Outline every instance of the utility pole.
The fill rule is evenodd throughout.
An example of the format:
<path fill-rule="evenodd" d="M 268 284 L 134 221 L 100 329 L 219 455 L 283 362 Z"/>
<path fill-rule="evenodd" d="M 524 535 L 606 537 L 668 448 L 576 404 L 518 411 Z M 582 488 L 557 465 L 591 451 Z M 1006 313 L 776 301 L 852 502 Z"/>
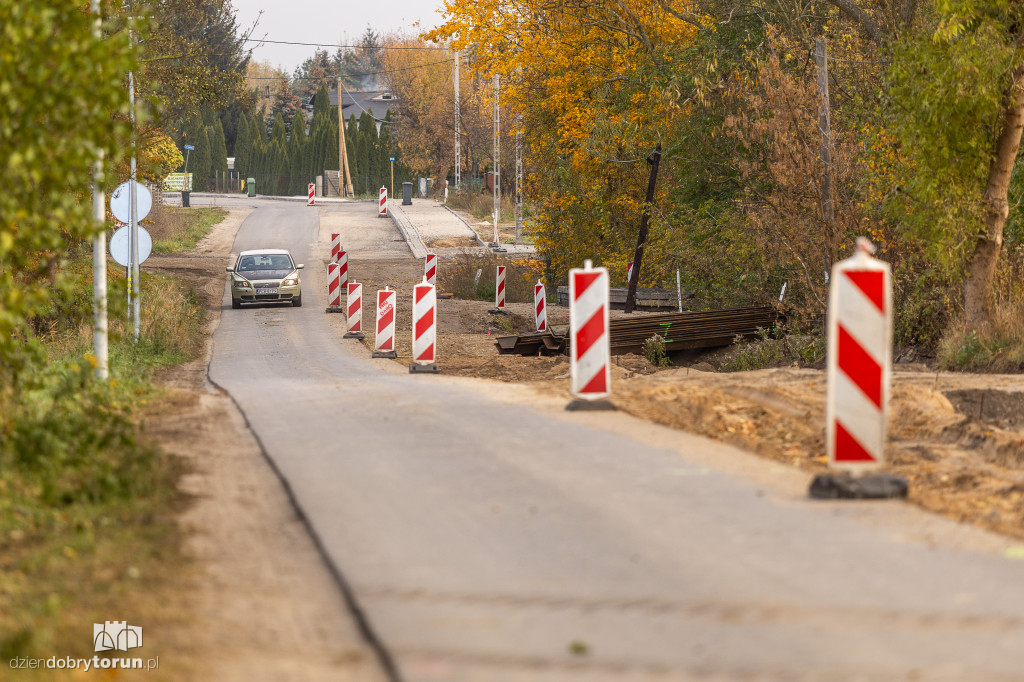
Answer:
<path fill-rule="evenodd" d="M 517 115 L 517 123 L 515 139 L 515 194 L 514 201 L 515 223 L 515 234 L 514 243 L 518 245 L 520 243 L 523 224 L 522 203 L 523 179 L 522 146 L 522 115 Z"/>
<path fill-rule="evenodd" d="M 817 88 L 819 99 L 819 130 L 822 140 L 820 156 L 823 166 L 823 173 L 821 185 L 821 208 L 826 227 L 824 261 L 825 282 L 828 281 L 831 264 L 829 255 L 831 251 L 832 239 L 834 228 L 835 213 L 831 174 L 832 168 L 830 108 L 828 84 L 827 45 L 824 36 L 815 40 L 815 60 L 817 68 Z"/>
<path fill-rule="evenodd" d="M 493 132 L 493 156 L 494 160 L 493 177 L 493 216 L 494 236 L 492 245 L 496 248 L 500 246 L 498 226 L 500 211 L 500 140 L 499 77 L 496 73 L 493 79 L 494 93 Z"/>
<path fill-rule="evenodd" d="M 106 382 L 109 376 L 108 361 L 107 290 L 105 212 L 105 198 L 102 186 L 104 153 L 100 150 L 93 169 L 93 214 L 95 233 L 93 243 L 94 313 L 94 356 L 96 361 L 95 378 Z M 98 40 L 102 38 L 99 0 L 91 0 L 91 10 L 94 20 L 93 37 Z"/>
<path fill-rule="evenodd" d="M 339 139 L 339 166 L 341 178 L 339 183 L 341 192 L 347 196 L 354 196 L 351 174 L 349 170 L 344 122 L 342 110 L 342 82 L 340 76 L 337 81 L 338 103 Z"/>
<path fill-rule="evenodd" d="M 461 154 L 460 109 L 460 53 L 456 51 L 454 61 L 454 117 L 455 139 L 454 154 L 455 152 L 455 189 L 459 192 L 461 180 Z"/>
<path fill-rule="evenodd" d="M 659 142 L 650 156 L 647 157 L 647 161 L 651 166 L 646 198 L 642 211 L 640 226 L 633 262 L 633 271 L 629 280 L 624 312 L 628 314 L 634 312 L 636 293 L 645 245 L 648 236 L 650 211 L 653 204 L 657 176 L 661 155 L 661 143 Z"/>

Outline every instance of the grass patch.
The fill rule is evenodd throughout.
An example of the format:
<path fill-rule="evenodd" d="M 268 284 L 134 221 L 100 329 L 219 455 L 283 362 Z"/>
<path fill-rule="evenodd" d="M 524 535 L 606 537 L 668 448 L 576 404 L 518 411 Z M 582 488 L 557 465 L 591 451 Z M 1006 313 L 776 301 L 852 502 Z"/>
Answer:
<path fill-rule="evenodd" d="M 30 373 L 19 376 L 19 385 L 0 387 L 0 668 L 8 670 L 11 657 L 93 657 L 92 623 L 117 619 L 150 628 L 167 621 L 166 591 L 181 569 L 179 532 L 173 516 L 182 499 L 177 490 L 180 465 L 138 438 L 142 411 L 163 394 L 151 381 L 157 369 L 196 357 L 202 347 L 203 306 L 187 281 L 145 274 L 141 283 L 143 320 L 139 344 L 133 342 L 129 325 L 124 321 L 124 275 L 118 267 L 110 269 L 110 382 L 93 380 L 90 280 L 83 276 L 71 292 L 56 303 L 47 319 L 35 324 L 49 361 Z M 18 679 L 71 679 L 72 672 L 42 670 L 19 673 Z M 73 273 L 90 271 L 89 255 L 79 254 L 67 264 Z M 145 658 L 159 654 L 160 641 L 146 642 Z"/>
<path fill-rule="evenodd" d="M 185 208 L 160 205 L 154 207 L 149 217 L 141 223 L 149 231 L 153 241 L 153 253 L 176 253 L 193 249 L 200 240 L 209 233 L 212 227 L 223 220 L 228 212 L 222 208 Z"/>
<path fill-rule="evenodd" d="M 726 372 L 755 370 L 767 367 L 791 364 L 795 362 L 803 364 L 813 364 L 825 357 L 826 343 L 823 337 L 799 335 L 788 335 L 781 338 L 772 338 L 766 330 L 761 330 L 757 340 L 737 344 L 734 353 L 720 365 L 720 370 Z"/>

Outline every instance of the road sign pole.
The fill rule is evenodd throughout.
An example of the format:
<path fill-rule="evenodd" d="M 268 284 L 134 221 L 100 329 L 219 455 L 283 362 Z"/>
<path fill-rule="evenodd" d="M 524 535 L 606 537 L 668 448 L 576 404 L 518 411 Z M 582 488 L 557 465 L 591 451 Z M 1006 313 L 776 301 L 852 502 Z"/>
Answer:
<path fill-rule="evenodd" d="M 130 261 L 131 273 L 130 280 L 133 291 L 133 319 L 134 341 L 138 343 L 140 331 L 140 287 L 138 233 L 138 193 L 136 183 L 137 172 L 135 150 L 135 109 L 134 74 L 129 71 L 129 111 L 132 128 L 131 187 L 131 234 Z"/>

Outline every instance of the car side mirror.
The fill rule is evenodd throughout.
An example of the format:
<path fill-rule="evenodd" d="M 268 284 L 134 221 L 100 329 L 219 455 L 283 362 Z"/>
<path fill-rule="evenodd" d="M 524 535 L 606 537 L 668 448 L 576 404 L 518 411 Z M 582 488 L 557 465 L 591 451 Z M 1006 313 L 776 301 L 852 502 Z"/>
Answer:
<path fill-rule="evenodd" d="M 234 268 L 230 267 L 226 267 L 226 272 L 230 273 L 233 272 L 234 272 Z"/>
<path fill-rule="evenodd" d="M 304 264 L 298 264 L 296 267 L 296 269 L 300 270 L 304 268 Z"/>

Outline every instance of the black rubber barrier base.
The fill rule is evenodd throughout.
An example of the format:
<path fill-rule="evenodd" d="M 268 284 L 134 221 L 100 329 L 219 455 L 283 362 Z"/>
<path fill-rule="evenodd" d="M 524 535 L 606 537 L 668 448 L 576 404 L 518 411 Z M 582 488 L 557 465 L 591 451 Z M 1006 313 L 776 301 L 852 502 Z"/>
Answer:
<path fill-rule="evenodd" d="M 810 485 L 809 494 L 811 498 L 820 499 L 879 499 L 906 498 L 908 494 L 908 483 L 904 477 L 888 474 L 870 473 L 855 476 L 849 473 L 816 474 Z"/>
<path fill-rule="evenodd" d="M 504 315 L 508 314 L 505 310 L 500 308 L 498 308 L 494 309 L 488 310 L 488 313 L 494 315 Z"/>
<path fill-rule="evenodd" d="M 417 373 L 423 373 L 436 374 L 440 371 L 438 365 L 434 364 L 425 365 L 419 364 L 411 364 L 409 367 L 409 372 L 414 374 Z"/>
<path fill-rule="evenodd" d="M 392 350 L 393 351 L 372 351 L 371 358 L 397 359 L 397 352 Z"/>
<path fill-rule="evenodd" d="M 445 300 L 453 298 L 453 294 L 437 294 L 436 297 L 438 299 L 445 299 Z"/>
<path fill-rule="evenodd" d="M 328 306 L 325 310 L 326 313 L 345 313 L 344 308 L 340 306 Z"/>
<path fill-rule="evenodd" d="M 365 334 L 361 332 L 347 332 L 342 338 L 349 339 L 357 339 L 361 340 L 365 338 Z"/>
<path fill-rule="evenodd" d="M 614 404 L 607 400 L 574 400 L 567 404 L 565 409 L 568 411 L 613 411 L 617 410 Z"/>

